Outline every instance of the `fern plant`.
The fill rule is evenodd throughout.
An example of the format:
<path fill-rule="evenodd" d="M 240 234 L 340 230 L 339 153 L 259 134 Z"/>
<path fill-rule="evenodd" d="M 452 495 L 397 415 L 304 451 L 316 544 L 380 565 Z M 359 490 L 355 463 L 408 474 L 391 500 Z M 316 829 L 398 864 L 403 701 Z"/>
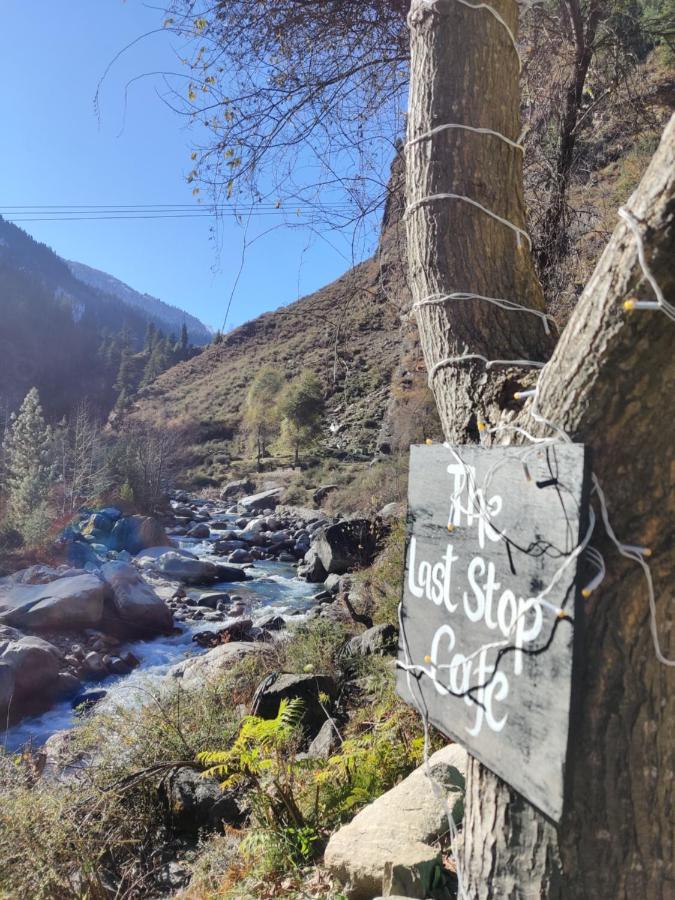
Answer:
<path fill-rule="evenodd" d="M 307 824 L 295 798 L 296 766 L 296 753 L 304 707 L 303 700 L 282 700 L 276 718 L 268 720 L 248 715 L 242 723 L 237 737 L 229 750 L 199 753 L 196 759 L 207 768 L 203 775 L 217 778 L 225 789 L 244 782 L 251 785 L 255 812 L 262 824 L 269 827 L 302 829 Z"/>
<path fill-rule="evenodd" d="M 389 719 L 379 722 L 375 728 L 356 737 L 344 741 L 339 752 L 328 759 L 321 770 L 315 776 L 324 821 L 344 821 L 351 818 L 357 810 L 371 802 L 395 784 L 421 761 L 423 742 L 421 738 L 410 741 L 404 741 L 397 715 L 393 715 Z"/>

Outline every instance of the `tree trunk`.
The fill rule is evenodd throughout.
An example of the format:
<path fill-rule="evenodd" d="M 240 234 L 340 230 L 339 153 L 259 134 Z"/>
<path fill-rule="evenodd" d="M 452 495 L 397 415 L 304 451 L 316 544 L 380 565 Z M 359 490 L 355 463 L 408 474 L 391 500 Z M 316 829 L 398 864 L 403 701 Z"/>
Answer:
<path fill-rule="evenodd" d="M 407 207 L 406 218 L 411 289 L 416 304 L 435 296 L 463 292 L 504 299 L 541 311 L 544 307 L 542 290 L 536 277 L 527 239 L 473 204 L 470 199 L 524 231 L 526 224 L 523 194 L 522 152 L 497 136 L 454 127 L 427 138 L 421 137 L 435 127 L 449 124 L 492 129 L 515 143 L 519 133 L 519 60 L 506 27 L 484 9 L 471 9 L 453 0 L 413 3 L 409 19 L 411 27 L 411 80 L 406 158 Z M 484 300 L 452 299 L 443 304 L 423 305 L 418 312 L 421 341 L 446 438 L 458 442 L 477 439 L 476 418 L 490 419 L 512 404 L 515 390 L 532 382 L 536 368 L 499 367 L 504 377 L 497 383 L 481 359 L 443 365 L 443 360 L 475 353 L 491 359 L 546 361 L 554 345 L 539 316 L 523 311 L 508 311 Z M 516 0 L 494 0 L 494 7 L 515 34 L 517 27 Z M 469 198 L 426 200 L 430 196 L 449 193 Z"/>
<path fill-rule="evenodd" d="M 589 603 L 585 647 L 576 676 L 580 680 L 580 712 L 569 747 L 569 796 L 560 830 L 475 760 L 469 766 L 462 866 L 469 898 L 649 898 L 664 899 L 674 891 L 669 851 L 672 843 L 668 774 L 672 772 L 673 716 L 668 719 L 666 684 L 673 674 L 656 660 L 650 634 L 648 597 L 642 571 L 598 538 L 593 542 L 607 557 L 609 577 Z M 613 523 L 622 541 L 652 546 L 659 634 L 666 655 L 670 645 L 665 610 L 666 577 L 673 560 L 667 556 L 669 471 L 675 428 L 663 405 L 673 390 L 673 325 L 658 311 L 623 312 L 620 302 L 639 282 L 641 299 L 653 299 L 638 267 L 635 238 L 620 224 L 540 381 L 538 405 L 542 414 L 593 448 L 594 470 L 604 487 Z M 409 271 L 414 301 L 459 291 L 505 298 L 541 310 L 543 302 L 528 253 L 519 250 L 512 230 L 462 200 L 419 201 L 430 194 L 466 194 L 520 227 L 524 227 L 520 155 L 501 139 L 453 128 L 407 148 Z M 518 131 L 518 64 L 506 30 L 489 12 L 451 2 L 414 3 L 410 18 L 412 62 L 409 140 L 447 122 L 488 127 L 514 138 Z M 546 359 L 550 347 L 538 318 L 521 310 L 506 311 L 472 298 L 421 307 L 418 316 L 425 361 L 431 373 L 443 358 L 479 352 L 490 359 Z M 492 367 L 467 360 L 438 368 L 433 387 L 447 439 L 457 443 L 473 438 L 475 418 L 537 430 L 527 408 L 516 415 L 511 401 L 515 385 L 534 382 L 520 367 Z M 667 264 L 673 249 L 675 123 L 670 124 L 661 147 L 630 206 L 640 220 L 653 272 L 671 301 L 675 285 Z M 492 4 L 515 33 L 517 14 L 512 0 Z"/>

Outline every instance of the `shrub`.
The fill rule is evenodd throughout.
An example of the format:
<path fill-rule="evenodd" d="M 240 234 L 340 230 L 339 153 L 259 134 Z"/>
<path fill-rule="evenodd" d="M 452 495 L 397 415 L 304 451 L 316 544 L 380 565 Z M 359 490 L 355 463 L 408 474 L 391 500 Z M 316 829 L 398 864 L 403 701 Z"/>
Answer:
<path fill-rule="evenodd" d="M 161 695 L 145 690 L 143 707 L 132 702 L 87 718 L 71 734 L 73 757 L 82 754 L 90 760 L 86 777 L 49 781 L 35 779 L 30 754 L 23 763 L 18 757 L 0 754 L 0 897 L 23 897 L 50 900 L 80 897 L 102 900 L 109 897 L 111 883 L 121 896 L 140 896 L 153 891 L 158 857 L 171 837 L 157 790 L 160 779 L 173 762 L 194 759 L 197 753 L 219 742 L 229 742 L 236 732 L 237 716 L 227 695 L 217 683 L 189 694 L 177 687 Z"/>
<path fill-rule="evenodd" d="M 288 640 L 277 645 L 275 649 L 276 657 L 274 668 L 289 672 L 311 672 L 339 677 L 341 673 L 340 653 L 348 638 L 344 625 L 320 618 L 300 625 L 292 631 Z"/>

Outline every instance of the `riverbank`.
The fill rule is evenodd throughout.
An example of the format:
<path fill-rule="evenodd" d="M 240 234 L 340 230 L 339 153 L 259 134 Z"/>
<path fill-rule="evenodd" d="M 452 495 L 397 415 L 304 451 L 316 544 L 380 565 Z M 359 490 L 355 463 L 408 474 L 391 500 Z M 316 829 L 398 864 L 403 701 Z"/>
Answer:
<path fill-rule="evenodd" d="M 67 557 L 83 562 L 86 568 L 36 566 L 0 580 L 0 618 L 12 623 L 0 625 L 0 665 L 12 661 L 15 677 L 6 679 L 4 720 L 24 720 L 4 734 L 4 746 L 15 750 L 28 740 L 38 746 L 55 731 L 72 723 L 78 703 L 90 704 L 133 683 L 160 677 L 176 662 L 232 637 L 233 631 L 250 640 L 270 640 L 290 617 L 307 613 L 319 589 L 297 578 L 293 566 L 310 545 L 298 514 L 274 519 L 270 508 L 262 507 L 267 519 L 241 515 L 245 509 L 182 495 L 161 522 L 137 517 L 124 519 L 117 510 L 91 512 L 66 530 L 62 543 Z M 106 611 L 106 602 L 124 602 L 125 622 L 115 621 Z M 227 542 L 238 544 L 230 553 L 244 565 L 222 565 Z M 288 533 L 301 535 L 290 546 L 300 545 L 295 553 L 290 553 Z M 118 592 L 109 597 L 106 575 Z M 138 549 L 139 545 L 158 542 L 162 545 Z M 24 674 L 29 665 L 33 669 L 29 682 Z M 151 639 L 133 641 L 138 632 Z M 247 547 L 244 560 L 236 552 Z M 126 534 L 121 548 L 119 532 Z M 12 693 L 18 681 L 21 691 Z M 137 550 L 133 557 L 127 547 Z"/>
<path fill-rule="evenodd" d="M 118 652 L 133 652 L 140 664 L 128 675 L 107 674 L 88 686 L 101 695 L 76 713 L 66 700 L 39 716 L 24 719 L 5 735 L 7 751 L 23 748 L 20 757 L 0 753 L 0 782 L 5 800 L 0 815 L 0 893 L 9 897 L 180 897 L 184 900 L 274 898 L 330 900 L 372 897 L 372 886 L 384 884 L 387 860 L 395 858 L 420 868 L 422 896 L 453 897 L 453 875 L 443 861 L 447 852 L 445 807 L 424 794 L 425 779 L 388 793 L 423 760 L 420 719 L 395 696 L 396 613 L 402 567 L 403 537 L 400 508 L 385 510 L 376 520 L 350 519 L 276 505 L 270 494 L 249 508 L 246 493 L 235 499 L 173 498 L 171 511 L 161 522 L 168 544 L 139 550 L 128 562 L 94 535 L 75 541 L 130 567 L 173 616 L 173 633 L 119 644 Z M 224 564 L 244 574 L 237 582 L 218 581 L 218 567 Z M 410 812 L 408 831 L 397 826 L 401 796 Z M 434 763 L 456 773 L 460 758 Z M 78 532 L 92 530 L 90 515 Z"/>

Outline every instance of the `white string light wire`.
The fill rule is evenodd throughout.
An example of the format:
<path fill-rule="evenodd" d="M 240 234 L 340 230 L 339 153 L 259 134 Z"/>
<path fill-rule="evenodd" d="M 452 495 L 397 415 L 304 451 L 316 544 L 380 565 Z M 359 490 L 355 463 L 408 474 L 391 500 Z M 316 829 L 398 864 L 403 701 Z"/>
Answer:
<path fill-rule="evenodd" d="M 647 584 L 650 614 L 650 629 L 656 657 L 665 666 L 675 666 L 675 659 L 668 659 L 661 650 L 657 627 L 657 619 L 653 581 L 650 568 L 645 558 L 651 555 L 651 550 L 648 548 L 624 544 L 619 541 L 610 523 L 606 499 L 597 476 L 593 475 L 594 490 L 600 502 L 602 517 L 606 532 L 622 556 L 639 564 L 643 570 Z"/>
<path fill-rule="evenodd" d="M 663 664 L 669 666 L 675 665 L 675 659 L 669 659 L 662 652 L 658 634 L 654 587 L 650 567 L 646 560 L 651 554 L 651 549 L 643 546 L 622 543 L 617 537 L 610 523 L 606 498 L 597 476 L 592 474 L 593 490 L 599 501 L 602 519 L 608 536 L 622 556 L 638 564 L 642 568 L 647 586 L 650 615 L 650 627 L 656 658 Z M 571 437 L 561 428 L 538 412 L 536 405 L 538 394 L 538 387 L 533 396 L 533 401 L 528 413 L 538 422 L 547 426 L 556 432 L 563 441 L 573 443 Z M 601 571 L 581 592 L 588 591 L 590 595 L 604 579 L 606 573 L 603 559 Z M 498 426 L 486 430 L 490 433 L 508 429 L 515 426 Z M 531 439 L 540 441 L 549 440 L 533 438 L 521 429 L 517 429 Z"/>
<path fill-rule="evenodd" d="M 626 208 L 621 207 L 617 213 L 627 224 L 636 240 L 638 259 L 644 275 L 651 287 L 656 297 L 656 301 L 646 301 L 629 299 L 624 302 L 624 307 L 627 311 L 652 309 L 662 311 L 671 321 L 675 321 L 675 307 L 668 302 L 647 264 L 644 250 L 644 246 L 637 219 Z"/>
<path fill-rule="evenodd" d="M 606 569 L 604 559 L 601 553 L 595 548 L 589 546 L 586 550 L 586 555 L 590 563 L 596 568 L 597 572 L 595 576 L 590 580 L 582 590 L 582 596 L 586 599 L 590 598 L 593 592 L 597 589 L 604 579 L 606 575 Z"/>
<path fill-rule="evenodd" d="M 492 129 L 484 127 L 476 127 L 462 124 L 452 123 L 438 126 L 414 138 L 407 141 L 406 148 L 430 139 L 437 134 L 447 130 L 456 129 L 469 131 L 474 133 L 494 136 L 506 143 L 508 145 L 524 153 L 524 145 L 507 137 L 501 133 Z"/>
<path fill-rule="evenodd" d="M 520 247 L 522 239 L 526 241 L 531 251 L 532 249 L 532 240 L 527 232 L 507 219 L 494 212 L 474 199 L 465 195 L 452 192 L 444 192 L 423 197 L 411 203 L 407 208 L 405 212 L 404 217 L 415 211 L 425 204 L 442 200 L 459 200 L 467 203 L 477 208 L 487 215 L 509 228 L 516 234 L 517 246 Z"/>
<path fill-rule="evenodd" d="M 449 300 L 470 300 L 475 299 L 487 302 L 509 311 L 521 311 L 535 315 L 541 319 L 546 335 L 550 334 L 549 321 L 558 327 L 554 317 L 544 312 L 507 299 L 489 297 L 468 292 L 455 292 L 446 294 L 433 294 L 413 304 L 410 310 L 415 311 L 423 307 L 433 305 L 440 305 Z"/>
<path fill-rule="evenodd" d="M 545 363 L 537 361 L 527 360 L 491 360 L 480 354 L 474 353 L 464 353 L 463 355 L 455 357 L 449 357 L 441 360 L 434 364 L 429 373 L 428 380 L 431 388 L 435 377 L 440 369 L 468 360 L 473 359 L 480 360 L 485 364 L 485 368 L 488 369 L 498 365 L 503 366 L 516 366 L 523 367 L 544 368 Z"/>

